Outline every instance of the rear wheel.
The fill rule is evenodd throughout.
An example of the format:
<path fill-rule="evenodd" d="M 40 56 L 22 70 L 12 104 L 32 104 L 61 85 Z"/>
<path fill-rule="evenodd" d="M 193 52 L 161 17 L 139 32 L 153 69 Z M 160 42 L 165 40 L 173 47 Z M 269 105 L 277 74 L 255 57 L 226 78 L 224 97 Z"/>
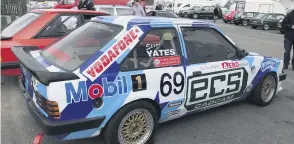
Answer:
<path fill-rule="evenodd" d="M 134 144 L 138 143 L 143 144 L 148 143 L 152 141 L 152 138 L 157 127 L 158 119 L 157 111 L 156 110 L 153 106 L 153 105 L 148 102 L 142 101 L 138 101 L 127 105 L 118 111 L 108 123 L 105 128 L 104 133 L 103 131 L 104 141 L 107 144 L 122 144 L 129 143 Z"/>
<path fill-rule="evenodd" d="M 268 30 L 270 26 L 268 25 L 270 24 L 264 24 L 263 28 L 264 30 Z"/>
<path fill-rule="evenodd" d="M 199 15 L 197 14 L 193 14 L 192 18 L 193 16 L 193 19 L 198 19 Z"/>
<path fill-rule="evenodd" d="M 255 89 L 252 94 L 248 98 L 250 102 L 256 105 L 261 106 L 266 106 L 270 104 L 274 97 L 276 93 L 277 87 L 277 81 L 274 75 L 273 74 L 269 74 L 261 81 L 260 82 Z"/>
<path fill-rule="evenodd" d="M 188 16 L 188 14 L 186 13 L 184 13 L 184 17 L 187 18 Z"/>

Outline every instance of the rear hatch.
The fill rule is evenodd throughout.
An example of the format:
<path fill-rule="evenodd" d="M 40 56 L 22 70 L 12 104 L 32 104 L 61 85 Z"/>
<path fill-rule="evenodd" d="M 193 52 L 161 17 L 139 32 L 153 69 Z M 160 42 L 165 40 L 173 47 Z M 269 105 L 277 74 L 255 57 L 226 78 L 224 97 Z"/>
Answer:
<path fill-rule="evenodd" d="M 27 101 L 33 101 L 34 105 L 43 116 L 47 118 L 58 119 L 60 118 L 59 108 L 57 102 L 48 100 L 47 91 L 48 85 L 52 82 L 67 80 L 75 79 L 80 78 L 73 73 L 63 72 L 51 72 L 46 69 L 43 64 L 42 64 L 36 59 L 40 59 L 41 57 L 32 56 L 40 51 L 38 47 L 12 47 L 12 51 L 20 61 L 21 76 L 20 77 L 21 81 L 20 86 L 25 88 L 24 92 L 28 93 L 28 97 L 25 97 Z"/>

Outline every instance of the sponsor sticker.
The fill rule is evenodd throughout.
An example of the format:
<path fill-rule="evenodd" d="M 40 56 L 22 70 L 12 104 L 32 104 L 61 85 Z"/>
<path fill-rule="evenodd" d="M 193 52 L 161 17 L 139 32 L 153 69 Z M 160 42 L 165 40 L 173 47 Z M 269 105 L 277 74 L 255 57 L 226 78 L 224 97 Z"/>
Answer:
<path fill-rule="evenodd" d="M 155 67 L 163 67 L 170 66 L 179 65 L 181 63 L 180 56 L 167 56 L 163 57 L 155 57 L 153 58 L 154 66 Z"/>
<path fill-rule="evenodd" d="M 175 111 L 171 111 L 167 113 L 167 117 L 173 116 L 179 114 L 180 112 L 180 110 L 173 110 Z"/>
<path fill-rule="evenodd" d="M 174 102 L 170 103 L 169 102 L 168 107 L 172 107 L 179 106 L 184 102 L 182 101 L 178 101 Z"/>
<path fill-rule="evenodd" d="M 264 60 L 261 64 L 261 71 L 263 72 L 267 70 L 271 71 L 275 69 L 276 65 L 276 62 L 275 61 L 270 59 L 268 59 Z"/>
<path fill-rule="evenodd" d="M 93 81 L 97 78 L 111 65 L 129 48 L 129 49 L 133 49 L 134 45 L 139 41 L 139 38 L 142 34 L 143 36 L 143 31 L 138 27 L 136 26 L 131 29 L 124 34 L 121 39 L 118 39 L 116 43 L 115 43 L 106 51 L 94 62 L 87 68 L 82 72 L 82 73 L 92 81 Z"/>
<path fill-rule="evenodd" d="M 240 67 L 240 63 L 238 62 L 223 62 L 222 65 L 223 69 L 230 69 L 239 68 Z"/>
<path fill-rule="evenodd" d="M 70 83 L 72 82 L 65 83 L 66 97 L 67 102 L 68 104 L 81 102 L 88 101 L 89 98 L 94 100 L 95 98 L 99 98 L 103 96 L 108 97 L 110 97 L 118 95 L 123 95 L 127 93 L 128 92 L 128 88 L 126 76 L 117 76 L 115 82 L 108 81 L 107 78 L 102 78 L 102 82 L 101 84 L 95 83 L 87 87 L 86 82 L 87 81 L 80 81 L 76 84 Z"/>

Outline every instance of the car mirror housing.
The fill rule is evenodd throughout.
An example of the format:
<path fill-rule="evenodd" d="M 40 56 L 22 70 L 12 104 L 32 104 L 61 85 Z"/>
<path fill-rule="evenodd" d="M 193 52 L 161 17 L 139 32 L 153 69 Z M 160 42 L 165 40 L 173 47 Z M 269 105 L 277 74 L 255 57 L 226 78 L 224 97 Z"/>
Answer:
<path fill-rule="evenodd" d="M 238 53 L 238 57 L 241 59 L 245 57 L 249 54 L 246 50 L 240 50 Z"/>

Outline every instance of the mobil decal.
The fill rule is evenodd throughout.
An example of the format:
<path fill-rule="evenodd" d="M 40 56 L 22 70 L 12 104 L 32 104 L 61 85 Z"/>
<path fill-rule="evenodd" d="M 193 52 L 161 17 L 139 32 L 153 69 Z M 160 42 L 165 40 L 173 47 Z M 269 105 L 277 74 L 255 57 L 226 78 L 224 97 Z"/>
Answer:
<path fill-rule="evenodd" d="M 74 86 L 74 84 L 70 82 L 65 84 L 66 95 L 66 99 L 68 104 L 81 102 L 88 101 L 89 97 L 91 99 L 99 98 L 103 96 L 108 97 L 127 94 L 126 93 L 128 92 L 127 81 L 126 77 L 124 76 L 118 76 L 114 82 L 108 82 L 107 78 L 102 78 L 102 84 L 95 83 L 87 87 L 86 82 L 87 81 L 80 81 L 76 84 Z"/>
<path fill-rule="evenodd" d="M 115 43 L 106 51 L 94 62 L 86 69 L 82 72 L 82 73 L 92 81 L 93 81 L 98 77 L 112 64 L 128 49 L 132 49 L 137 42 L 139 41 L 139 37 L 144 34 L 143 33 L 143 32 L 138 26 L 134 27 L 121 36 L 119 40 Z"/>

